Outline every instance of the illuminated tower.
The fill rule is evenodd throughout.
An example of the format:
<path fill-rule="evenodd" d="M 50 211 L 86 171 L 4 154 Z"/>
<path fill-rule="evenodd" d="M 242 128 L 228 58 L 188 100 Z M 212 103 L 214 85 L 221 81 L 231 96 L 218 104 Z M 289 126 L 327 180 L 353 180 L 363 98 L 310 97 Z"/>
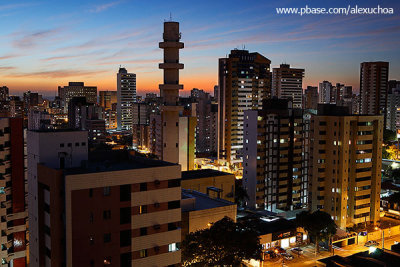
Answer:
<path fill-rule="evenodd" d="M 184 45 L 180 40 L 181 36 L 179 29 L 179 22 L 168 21 L 170 22 L 164 22 L 163 42 L 159 42 L 159 47 L 164 50 L 164 62 L 159 64 L 159 68 L 164 70 L 164 83 L 159 85 L 160 93 L 163 103 L 161 109 L 161 135 L 162 139 L 161 150 L 161 160 L 162 160 L 174 163 L 179 163 L 179 112 L 182 108 L 178 106 L 179 96 L 179 90 L 183 89 L 183 85 L 179 84 L 179 70 L 185 66 L 179 62 L 179 49 L 183 49 Z"/>

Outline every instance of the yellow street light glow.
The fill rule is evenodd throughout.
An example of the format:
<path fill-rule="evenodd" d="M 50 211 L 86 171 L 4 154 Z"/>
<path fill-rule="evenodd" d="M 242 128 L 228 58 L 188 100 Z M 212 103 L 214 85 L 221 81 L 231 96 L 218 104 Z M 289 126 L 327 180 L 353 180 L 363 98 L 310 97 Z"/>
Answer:
<path fill-rule="evenodd" d="M 373 246 L 369 247 L 369 253 L 374 253 L 376 251 L 376 247 L 371 247 Z"/>

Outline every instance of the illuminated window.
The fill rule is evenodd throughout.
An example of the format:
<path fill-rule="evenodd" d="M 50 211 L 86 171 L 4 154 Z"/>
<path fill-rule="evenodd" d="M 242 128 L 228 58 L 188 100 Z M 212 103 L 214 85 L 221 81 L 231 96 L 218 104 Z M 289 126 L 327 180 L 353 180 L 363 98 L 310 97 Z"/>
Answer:
<path fill-rule="evenodd" d="M 169 253 L 170 252 L 178 251 L 180 248 L 180 243 L 171 243 L 173 244 L 169 244 L 168 249 Z"/>
<path fill-rule="evenodd" d="M 111 265 L 111 259 L 112 258 L 109 257 L 105 258 L 103 262 L 104 262 L 104 265 Z"/>
<path fill-rule="evenodd" d="M 140 258 L 144 258 L 148 256 L 148 254 L 147 249 L 143 249 L 141 250 L 140 251 Z"/>

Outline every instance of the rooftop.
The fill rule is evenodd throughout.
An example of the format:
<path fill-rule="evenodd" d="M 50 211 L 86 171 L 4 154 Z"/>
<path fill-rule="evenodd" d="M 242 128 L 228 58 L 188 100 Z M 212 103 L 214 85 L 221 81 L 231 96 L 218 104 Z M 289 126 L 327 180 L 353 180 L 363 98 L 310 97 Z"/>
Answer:
<path fill-rule="evenodd" d="M 396 266 L 400 266 L 400 254 L 389 250 L 384 249 L 376 248 L 376 250 L 372 252 L 368 251 L 361 252 L 345 257 L 339 256 L 337 255 L 322 259 L 318 260 L 323 263 L 328 267 L 341 266 Z"/>
<path fill-rule="evenodd" d="M 182 189 L 182 198 L 183 202 L 182 209 L 183 212 L 210 209 L 220 207 L 236 205 L 235 203 L 222 199 L 218 199 L 212 198 L 209 196 L 203 193 L 201 193 L 197 191 L 192 190 Z M 185 200 L 189 200 L 189 199 L 193 199 L 195 200 L 190 202 L 185 203 Z"/>
<path fill-rule="evenodd" d="M 81 167 L 75 168 L 65 169 L 65 175 L 84 174 L 89 173 L 106 172 L 146 168 L 157 167 L 170 166 L 177 165 L 172 163 L 164 161 L 150 159 L 143 157 L 136 156 L 132 156 L 129 151 L 123 150 L 112 150 L 108 151 L 100 151 L 89 153 L 89 161 L 83 162 Z"/>
<path fill-rule="evenodd" d="M 216 170 L 210 169 L 202 169 L 200 170 L 183 171 L 182 174 L 182 178 L 183 180 L 188 179 L 195 179 L 209 177 L 218 176 L 233 175 L 233 174 Z"/>

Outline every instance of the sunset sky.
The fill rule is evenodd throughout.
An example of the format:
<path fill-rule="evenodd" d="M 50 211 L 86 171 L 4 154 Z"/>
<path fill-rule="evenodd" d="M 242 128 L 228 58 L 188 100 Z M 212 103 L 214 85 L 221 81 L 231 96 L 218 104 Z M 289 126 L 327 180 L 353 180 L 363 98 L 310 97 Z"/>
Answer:
<path fill-rule="evenodd" d="M 163 20 L 169 18 L 171 11 L 173 20 L 179 21 L 185 47 L 181 52 L 181 61 L 186 67 L 181 73 L 181 81 L 186 91 L 196 87 L 211 91 L 217 82 L 218 68 L 218 58 L 227 56 L 231 49 L 245 47 L 248 51 L 261 53 L 272 61 L 272 68 L 286 62 L 294 67 L 305 68 L 304 88 L 308 85 L 315 85 L 324 80 L 352 85 L 358 91 L 360 61 L 390 61 L 390 79 L 400 79 L 400 5 L 398 1 L 379 1 L 381 7 L 394 7 L 395 15 L 277 15 L 275 7 L 303 7 L 307 4 L 313 7 L 345 7 L 349 4 L 364 7 L 376 7 L 378 1 L 333 1 L 329 4 L 324 1 L 255 1 L 251 0 L 231 1 L 214 0 L 192 1 L 136 1 L 132 0 L 60 1 L 0 1 L 0 86 L 7 85 L 14 95 L 26 90 L 37 91 L 49 96 L 54 96 L 58 85 L 65 85 L 70 81 L 82 81 L 89 85 L 98 86 L 98 90 L 116 90 L 116 73 L 120 65 L 137 74 L 138 95 L 150 91 L 158 92 L 158 85 L 162 80 L 162 71 L 157 68 L 162 59 L 162 50 L 157 47 L 162 38 Z"/>

